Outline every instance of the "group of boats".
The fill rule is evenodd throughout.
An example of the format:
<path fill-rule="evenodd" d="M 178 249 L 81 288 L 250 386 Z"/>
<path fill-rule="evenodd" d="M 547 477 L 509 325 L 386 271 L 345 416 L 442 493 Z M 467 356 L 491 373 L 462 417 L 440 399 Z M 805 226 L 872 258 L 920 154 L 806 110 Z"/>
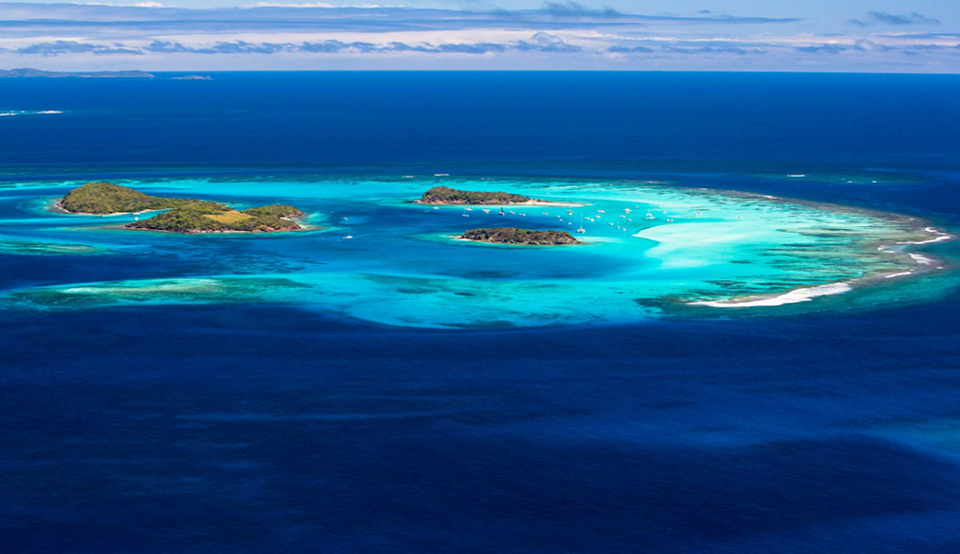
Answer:
<path fill-rule="evenodd" d="M 628 224 L 634 221 L 634 209 L 628 208 L 623 208 L 623 213 L 619 214 L 619 218 L 625 220 L 621 222 L 613 221 L 608 221 L 608 225 L 624 232 L 628 231 Z M 587 233 L 584 222 L 594 223 L 606 216 L 607 212 L 603 209 L 597 209 L 596 213 L 589 215 L 580 214 L 580 225 L 574 232 L 581 234 Z M 644 213 L 643 219 L 649 221 L 655 220 L 659 217 L 663 217 L 666 223 L 671 223 L 675 220 L 668 216 L 668 212 L 660 206 L 656 208 L 662 212 L 656 216 L 652 210 Z M 517 213 L 512 210 L 507 211 L 501 206 L 498 215 L 503 216 L 510 214 L 525 217 L 526 213 Z M 473 208 L 465 207 L 462 217 L 470 217 Z M 566 213 L 568 217 L 575 216 L 575 211 L 567 208 Z M 482 213 L 489 214 L 493 211 L 488 208 L 482 208 Z M 563 215 L 556 215 L 557 219 L 561 222 L 565 222 Z M 548 211 L 542 211 L 541 215 L 548 216 L 553 215 Z M 695 217 L 703 217 L 703 212 L 695 212 Z M 567 226 L 573 226 L 573 221 L 566 221 Z M 741 215 L 737 215 L 736 219 L 742 219 Z M 635 209 L 639 210 L 641 206 L 637 205 Z M 435 205 L 434 210 L 440 210 Z"/>

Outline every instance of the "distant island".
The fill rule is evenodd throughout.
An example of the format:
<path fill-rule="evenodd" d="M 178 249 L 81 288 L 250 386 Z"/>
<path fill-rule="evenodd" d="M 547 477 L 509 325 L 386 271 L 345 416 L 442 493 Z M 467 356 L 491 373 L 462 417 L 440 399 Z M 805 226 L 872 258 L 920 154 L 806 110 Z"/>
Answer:
<path fill-rule="evenodd" d="M 212 77 L 208 76 L 194 75 L 189 75 L 185 76 L 178 76 L 170 78 L 173 80 L 212 80 Z"/>
<path fill-rule="evenodd" d="M 483 228 L 466 231 L 459 238 L 463 240 L 501 244 L 524 245 L 569 245 L 582 243 L 565 231 L 539 231 L 506 227 L 502 228 Z"/>
<path fill-rule="evenodd" d="M 290 219 L 304 215 L 302 211 L 290 205 L 271 205 L 238 211 L 219 203 L 195 199 L 191 199 L 151 196 L 130 188 L 104 182 L 92 182 L 72 190 L 58 202 L 57 207 L 68 213 L 94 215 L 136 214 L 149 211 L 167 210 L 153 217 L 127 224 L 124 228 L 182 233 L 242 232 L 283 232 L 300 230 L 301 226 Z"/>
<path fill-rule="evenodd" d="M 29 68 L 17 68 L 19 69 L 0 70 L 0 78 L 65 78 L 69 77 L 80 78 L 157 78 L 152 74 L 138 70 L 116 71 L 84 72 L 69 72 L 47 71 Z"/>

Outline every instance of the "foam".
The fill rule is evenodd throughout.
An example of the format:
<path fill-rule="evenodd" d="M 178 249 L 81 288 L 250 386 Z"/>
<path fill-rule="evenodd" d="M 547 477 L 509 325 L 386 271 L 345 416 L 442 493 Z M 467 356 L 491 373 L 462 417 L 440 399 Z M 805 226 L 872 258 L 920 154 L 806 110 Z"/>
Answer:
<path fill-rule="evenodd" d="M 909 253 L 908 255 L 918 263 L 924 265 L 932 265 L 935 263 L 933 259 L 923 255 L 915 253 Z"/>

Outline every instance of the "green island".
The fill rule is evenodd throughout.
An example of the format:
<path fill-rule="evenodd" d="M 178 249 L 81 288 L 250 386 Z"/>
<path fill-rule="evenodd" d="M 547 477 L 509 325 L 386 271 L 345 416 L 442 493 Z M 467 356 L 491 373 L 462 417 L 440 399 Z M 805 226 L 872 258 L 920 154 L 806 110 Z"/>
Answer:
<path fill-rule="evenodd" d="M 178 208 L 190 205 L 220 206 L 220 204 L 200 200 L 151 196 L 130 188 L 106 182 L 91 182 L 72 190 L 60 200 L 58 206 L 65 211 L 78 214 L 106 215 L 130 213 L 139 213 L 149 211 Z"/>
<path fill-rule="evenodd" d="M 89 183 L 71 191 L 59 202 L 58 207 L 69 213 L 102 215 L 144 212 L 158 210 L 167 210 L 150 218 L 126 224 L 124 228 L 157 231 L 183 233 L 247 232 L 281 232 L 301 230 L 300 225 L 290 219 L 305 214 L 300 210 L 290 205 L 271 205 L 239 211 L 219 203 L 194 199 L 190 199 L 150 196 L 130 188 L 104 182 Z"/>
<path fill-rule="evenodd" d="M 500 228 L 482 228 L 466 231 L 459 238 L 463 240 L 501 244 L 526 245 L 560 245 L 583 244 L 567 232 L 550 230 L 546 231 L 539 231 L 507 227 Z"/>
<path fill-rule="evenodd" d="M 443 205 L 493 205 L 514 204 L 533 203 L 538 202 L 530 198 L 522 195 L 500 192 L 479 192 L 465 191 L 442 186 L 435 186 L 423 193 L 422 197 L 414 202 L 420 204 Z"/>

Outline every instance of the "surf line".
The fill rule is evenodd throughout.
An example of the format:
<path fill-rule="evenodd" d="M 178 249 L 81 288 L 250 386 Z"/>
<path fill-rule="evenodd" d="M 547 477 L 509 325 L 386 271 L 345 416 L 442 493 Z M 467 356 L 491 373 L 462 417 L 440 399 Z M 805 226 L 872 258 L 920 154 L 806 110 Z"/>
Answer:
<path fill-rule="evenodd" d="M 798 288 L 775 296 L 756 295 L 725 300 L 688 302 L 687 305 L 705 306 L 723 308 L 771 307 L 810 301 L 819 297 L 846 293 L 853 290 L 853 283 L 868 281 L 874 281 L 878 279 L 866 277 L 843 282 L 830 283 L 818 286 Z M 936 264 L 937 260 L 921 254 L 905 252 L 908 247 L 954 240 L 954 236 L 931 227 L 926 227 L 924 231 L 937 235 L 934 239 L 922 241 L 910 241 L 900 242 L 895 245 L 882 245 L 877 249 L 882 252 L 898 254 L 906 254 L 918 264 L 930 267 Z M 883 275 L 883 279 L 894 278 L 914 275 L 931 271 L 933 267 L 925 270 L 912 270 Z M 945 269 L 941 264 L 934 269 Z"/>

